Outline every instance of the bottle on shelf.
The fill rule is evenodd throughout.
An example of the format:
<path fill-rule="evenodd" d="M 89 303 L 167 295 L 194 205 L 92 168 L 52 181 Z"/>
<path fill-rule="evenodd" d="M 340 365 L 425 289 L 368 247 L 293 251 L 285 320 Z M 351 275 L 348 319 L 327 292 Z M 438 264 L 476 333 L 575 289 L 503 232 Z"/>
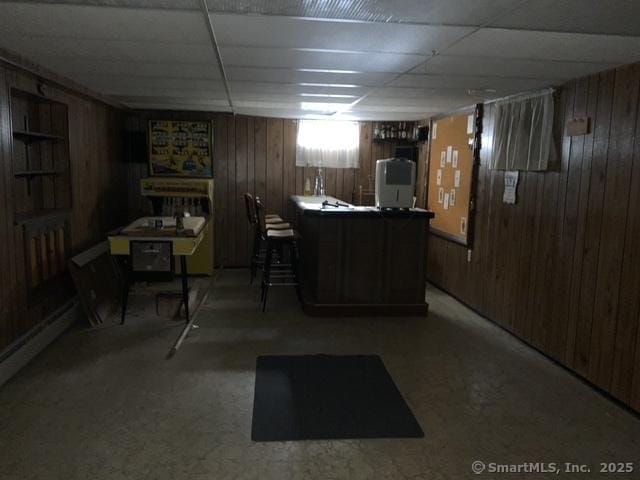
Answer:
<path fill-rule="evenodd" d="M 386 129 L 386 125 L 384 124 L 382 124 L 380 133 L 380 137 L 378 137 L 382 140 L 385 140 L 386 138 L 386 133 L 387 135 Z"/>
<path fill-rule="evenodd" d="M 374 129 L 374 139 L 379 139 L 380 137 L 380 132 L 379 125 L 380 124 L 376 123 Z"/>

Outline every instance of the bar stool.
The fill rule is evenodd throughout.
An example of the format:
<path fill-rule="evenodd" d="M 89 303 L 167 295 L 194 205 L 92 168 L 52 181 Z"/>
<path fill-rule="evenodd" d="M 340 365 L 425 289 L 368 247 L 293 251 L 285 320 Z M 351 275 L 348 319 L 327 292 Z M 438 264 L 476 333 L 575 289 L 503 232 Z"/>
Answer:
<path fill-rule="evenodd" d="M 265 312 L 269 288 L 275 286 L 295 286 L 298 297 L 300 297 L 298 275 L 298 267 L 299 253 L 297 243 L 298 234 L 291 228 L 271 228 L 266 224 L 260 199 L 255 197 L 255 210 L 259 226 L 266 244 L 265 258 L 262 264 L 263 270 L 261 295 L 262 311 Z M 284 248 L 288 249 L 289 263 L 284 263 Z"/>
<path fill-rule="evenodd" d="M 244 195 L 247 219 L 250 227 L 253 231 L 253 243 L 250 261 L 250 284 L 252 284 L 257 272 L 257 269 L 262 267 L 266 253 L 266 236 L 265 232 L 268 230 L 284 230 L 290 228 L 290 224 L 285 222 L 277 215 L 273 214 L 265 219 L 265 229 L 261 229 L 256 209 L 256 201 L 251 194 L 247 192 Z M 259 198 L 255 198 L 259 201 Z"/>

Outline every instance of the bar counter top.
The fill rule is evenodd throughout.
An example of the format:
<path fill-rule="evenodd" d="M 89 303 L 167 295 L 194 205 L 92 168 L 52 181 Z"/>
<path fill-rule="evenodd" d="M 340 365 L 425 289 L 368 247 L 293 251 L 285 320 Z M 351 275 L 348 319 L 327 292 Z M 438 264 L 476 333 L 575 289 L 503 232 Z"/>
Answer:
<path fill-rule="evenodd" d="M 355 218 L 425 218 L 430 219 L 434 216 L 433 212 L 418 208 L 406 209 L 384 209 L 382 210 L 372 206 L 355 206 L 342 201 L 330 196 L 306 196 L 292 195 L 291 199 L 304 216 L 323 216 Z M 326 201 L 330 205 L 322 205 Z M 334 206 L 339 203 L 339 207 Z"/>

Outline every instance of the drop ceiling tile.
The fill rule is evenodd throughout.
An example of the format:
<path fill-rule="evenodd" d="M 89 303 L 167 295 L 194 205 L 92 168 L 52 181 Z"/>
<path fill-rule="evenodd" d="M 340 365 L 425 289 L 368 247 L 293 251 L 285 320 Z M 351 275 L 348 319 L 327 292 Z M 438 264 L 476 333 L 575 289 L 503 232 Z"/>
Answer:
<path fill-rule="evenodd" d="M 226 66 L 226 72 L 229 80 L 246 81 L 293 83 L 311 83 L 337 85 L 374 86 L 383 84 L 394 78 L 395 74 L 391 73 L 386 73 L 368 72 L 368 73 L 344 71 L 339 72 L 335 71 L 308 71 L 283 68 L 263 68 L 241 67 Z"/>
<path fill-rule="evenodd" d="M 272 48 L 304 48 L 372 52 L 410 53 L 423 55 L 434 50 L 441 50 L 473 30 L 468 27 L 428 26 L 420 25 L 380 23 L 362 23 L 320 20 L 289 17 L 226 15 L 212 15 L 218 42 L 224 46 L 256 46 Z"/>
<path fill-rule="evenodd" d="M 448 0 L 384 0 L 332 1 L 310 0 L 208 0 L 207 3 L 211 12 L 217 12 L 323 18 L 374 22 L 397 23 L 420 23 L 466 25 L 480 25 L 520 3 L 523 0 L 458 0 L 454 2 Z"/>
<path fill-rule="evenodd" d="M 122 85 L 106 88 L 98 86 L 90 88 L 95 91 L 110 96 L 123 96 L 154 97 L 176 97 L 195 100 L 200 99 L 222 99 L 227 100 L 226 92 L 215 89 L 191 90 L 186 90 L 182 88 L 144 87 Z"/>
<path fill-rule="evenodd" d="M 217 64 L 187 64 L 175 62 L 171 63 L 154 63 L 135 61 L 103 61 L 79 59 L 65 59 L 64 62 L 55 63 L 59 71 L 66 75 L 122 76 L 133 77 L 159 77 L 205 79 L 221 79 Z"/>
<path fill-rule="evenodd" d="M 345 98 L 356 98 L 365 93 L 368 89 L 363 87 L 355 88 L 328 86 L 313 84 L 281 83 L 267 83 L 230 81 L 230 88 L 233 93 L 254 93 L 306 95 L 310 96 L 317 95 L 323 95 L 342 96 Z"/>
<path fill-rule="evenodd" d="M 539 0 L 527 2 L 521 7 L 501 17 L 490 26 L 519 29 L 557 31 L 583 33 L 613 34 L 626 35 L 640 35 L 640 2 L 633 0 L 615 0 L 586 2 L 582 0 Z"/>
<path fill-rule="evenodd" d="M 543 79 L 526 79 L 502 77 L 463 76 L 435 75 L 424 75 L 411 74 L 404 75 L 393 81 L 389 86 L 400 87 L 435 88 L 462 89 L 490 89 L 497 90 L 499 89 L 513 91 L 524 91 L 552 85 L 559 83 L 558 81 Z"/>
<path fill-rule="evenodd" d="M 198 12 L 121 8 L 104 8 L 92 6 L 20 3 L 0 3 L 0 38 L 6 35 L 25 35 L 41 37 L 58 37 L 84 39 L 123 40 L 139 40 L 188 43 L 205 43 L 210 42 L 202 14 Z"/>
<path fill-rule="evenodd" d="M 618 64 L 612 63 L 574 62 L 560 61 L 510 59 L 485 57 L 437 55 L 415 69 L 410 73 L 423 74 L 452 75 L 450 76 L 467 75 L 510 77 L 547 79 L 572 79 L 606 70 L 614 67 Z"/>
<path fill-rule="evenodd" d="M 334 69 L 367 72 L 403 72 L 415 66 L 426 59 L 426 56 L 402 54 L 376 53 L 349 53 L 345 52 L 287 49 L 278 49 L 247 47 L 222 47 L 221 51 L 224 64 L 229 66 L 252 67 L 274 67 L 296 69 Z"/>
<path fill-rule="evenodd" d="M 212 64 L 215 60 L 214 54 L 210 44 L 199 45 L 179 43 L 168 43 L 145 41 L 117 41 L 87 40 L 79 41 L 75 39 L 61 38 L 42 38 L 22 36 L 3 36 L 0 40 L 0 44 L 28 57 L 34 57 L 40 64 L 44 60 L 49 66 L 57 61 L 60 66 L 68 59 L 131 61 L 168 63 L 205 63 Z"/>
<path fill-rule="evenodd" d="M 88 84 L 96 88 L 106 89 L 111 88 L 131 87 L 144 88 L 168 88 L 190 90 L 217 90 L 224 91 L 224 86 L 222 81 L 218 80 L 205 80 L 182 78 L 152 77 L 122 76 L 79 75 L 74 78 L 83 83 Z"/>
<path fill-rule="evenodd" d="M 299 95 L 291 94 L 292 95 L 282 94 L 254 93 L 243 92 L 232 92 L 232 98 L 234 102 L 271 102 L 281 104 L 291 103 L 298 104 L 303 104 L 303 103 L 311 105 L 316 104 L 334 104 L 347 105 L 353 102 L 354 99 L 348 98 L 336 98 L 314 97 L 303 97 Z"/>
<path fill-rule="evenodd" d="M 41 4 L 51 4 L 78 5 L 85 6 L 89 4 L 93 6 L 116 7 L 143 9 L 141 8 L 150 9 L 185 10 L 199 10 L 201 5 L 200 0 L 35 0 Z M 34 0 L 19 0 L 10 3 L 35 3 Z"/>
<path fill-rule="evenodd" d="M 127 105 L 132 103 L 139 104 L 176 104 L 205 105 L 210 107 L 228 107 L 228 101 L 225 99 L 220 99 L 204 97 L 198 98 L 193 98 L 178 96 L 150 96 L 142 95 L 138 96 L 124 95 L 113 95 L 112 98 L 123 104 Z"/>
<path fill-rule="evenodd" d="M 488 28 L 477 31 L 446 51 L 446 55 L 480 56 L 489 57 L 586 62 L 625 63 L 630 63 L 640 59 L 640 37 L 626 37 L 603 35 L 575 34 L 533 31 L 512 30 Z"/>
<path fill-rule="evenodd" d="M 443 88 L 439 89 L 435 88 L 431 89 L 384 87 L 373 90 L 364 101 L 375 100 L 384 104 L 396 102 L 400 105 L 409 104 L 416 101 L 438 101 L 472 103 L 483 98 L 485 92 L 462 89 Z"/>
<path fill-rule="evenodd" d="M 200 111 L 209 112 L 213 111 L 218 112 L 231 112 L 231 108 L 227 104 L 223 106 L 222 104 L 211 105 L 198 103 L 154 103 L 131 102 L 124 104 L 131 109 L 138 109 L 147 110 L 151 109 L 156 110 L 179 111 Z"/>

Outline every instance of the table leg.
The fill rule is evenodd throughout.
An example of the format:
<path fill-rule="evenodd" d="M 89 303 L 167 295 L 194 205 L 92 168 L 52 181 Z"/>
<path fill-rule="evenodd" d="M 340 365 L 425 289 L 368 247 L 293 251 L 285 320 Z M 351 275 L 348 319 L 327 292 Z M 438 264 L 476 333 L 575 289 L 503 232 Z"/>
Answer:
<path fill-rule="evenodd" d="M 181 271 L 182 289 L 182 297 L 185 310 L 186 323 L 189 324 L 190 322 L 189 309 L 188 300 L 189 302 L 188 281 L 188 277 L 186 260 L 186 256 L 182 255 L 180 258 Z"/>
<path fill-rule="evenodd" d="M 188 282 L 188 275 L 186 261 L 186 256 L 180 256 L 182 287 L 182 294 L 184 306 L 185 308 L 186 324 L 175 343 L 169 352 L 167 358 L 172 357 L 178 350 L 191 329 L 196 327 L 193 325 L 194 319 L 190 317 L 188 301 L 189 301 Z"/>
<path fill-rule="evenodd" d="M 126 312 L 127 306 L 130 287 L 130 275 L 128 270 L 129 266 L 127 265 L 124 272 L 123 277 L 123 281 L 122 302 L 121 306 L 122 310 L 121 315 L 121 320 L 120 324 L 123 325 L 125 321 Z"/>

